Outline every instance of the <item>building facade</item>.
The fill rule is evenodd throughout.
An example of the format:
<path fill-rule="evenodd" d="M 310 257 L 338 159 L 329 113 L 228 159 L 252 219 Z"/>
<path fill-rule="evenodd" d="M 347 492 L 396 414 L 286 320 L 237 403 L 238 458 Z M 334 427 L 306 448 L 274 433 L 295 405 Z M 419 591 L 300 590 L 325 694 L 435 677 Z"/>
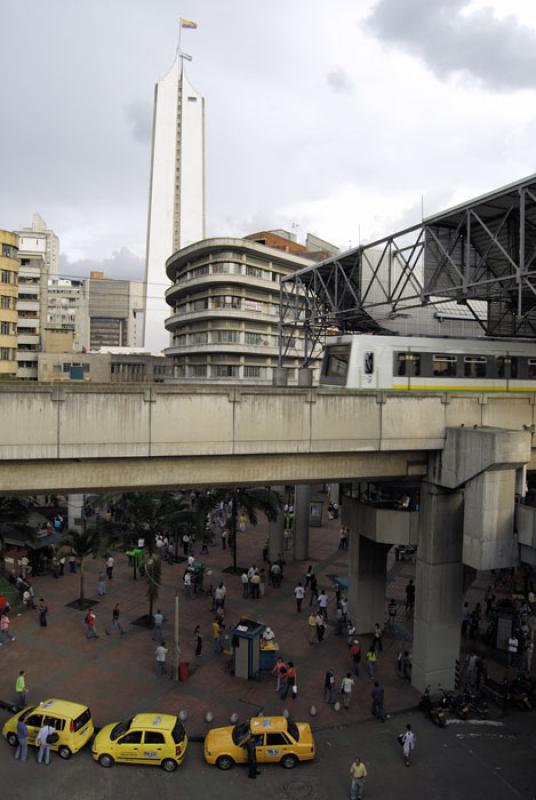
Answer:
<path fill-rule="evenodd" d="M 58 351 L 52 341 L 58 341 L 61 333 L 71 334 L 72 344 L 67 350 L 80 351 L 89 348 L 89 296 L 87 280 L 81 279 L 58 278 L 49 279 L 48 288 L 47 338 L 49 342 L 45 343 L 45 352 Z M 68 340 L 64 340 L 66 347 Z"/>
<path fill-rule="evenodd" d="M 17 323 L 18 315 L 17 308 L 19 264 L 17 258 L 18 250 L 16 233 L 0 230 L 0 379 L 16 377 L 17 370 Z"/>
<path fill-rule="evenodd" d="M 40 353 L 38 360 L 38 374 L 40 382 L 51 383 L 69 383 L 75 381 L 98 383 L 160 383 L 173 377 L 173 366 L 164 355 L 154 355 L 138 352 L 120 352 L 112 350 L 111 352 L 67 353 Z"/>
<path fill-rule="evenodd" d="M 144 283 L 140 281 L 119 280 L 106 278 L 102 272 L 91 272 L 88 285 L 89 333 L 89 349 L 105 347 L 135 347 L 141 345 L 144 304 Z"/>
<path fill-rule="evenodd" d="M 245 239 L 221 238 L 203 240 L 178 251 L 167 261 L 167 274 L 173 285 L 165 294 L 172 313 L 165 322 L 172 341 L 165 352 L 172 360 L 179 380 L 230 382 L 271 383 L 273 367 L 277 367 L 279 339 L 279 283 L 282 276 L 310 265 L 307 248 L 280 234 L 286 232 L 267 232 L 272 235 L 256 234 Z M 296 369 L 301 366 L 304 348 L 303 337 L 298 327 L 292 334 L 290 327 L 287 332 L 289 340 L 284 366 L 289 368 L 289 381 L 296 381 Z M 258 242 L 259 238 L 271 241 L 271 248 Z"/>
<path fill-rule="evenodd" d="M 153 352 L 160 352 L 169 342 L 164 323 L 168 310 L 164 295 L 168 284 L 165 265 L 171 254 L 187 245 L 204 238 L 205 220 L 204 98 L 193 88 L 185 73 L 183 56 L 178 51 L 171 69 L 155 86 L 147 239 L 146 247 L 144 345 Z"/>
<path fill-rule="evenodd" d="M 59 262 L 60 244 L 58 236 L 52 230 L 47 227 L 46 223 L 38 213 L 34 213 L 32 219 L 32 223 L 31 227 L 25 227 L 18 231 L 20 249 L 30 255 L 43 255 L 49 277 L 57 277 L 59 272 Z"/>
<path fill-rule="evenodd" d="M 48 308 L 48 271 L 44 251 L 40 253 L 23 250 L 19 236 L 19 279 L 17 308 L 18 312 L 17 329 L 17 378 L 29 380 L 37 380 L 38 360 L 38 353 L 43 350 L 44 345 L 43 338 Z"/>

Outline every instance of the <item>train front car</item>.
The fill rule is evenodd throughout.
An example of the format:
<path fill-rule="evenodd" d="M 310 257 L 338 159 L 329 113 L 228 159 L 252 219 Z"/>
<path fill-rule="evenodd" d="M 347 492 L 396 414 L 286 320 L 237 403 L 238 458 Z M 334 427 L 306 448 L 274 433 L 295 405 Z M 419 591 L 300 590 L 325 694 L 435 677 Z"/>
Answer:
<path fill-rule="evenodd" d="M 533 343 L 486 339 L 456 339 L 428 337 L 402 337 L 359 335 L 338 336 L 327 342 L 320 379 L 321 386 L 337 386 L 358 390 L 382 390 L 424 392 L 431 391 L 536 392 L 536 348 Z"/>

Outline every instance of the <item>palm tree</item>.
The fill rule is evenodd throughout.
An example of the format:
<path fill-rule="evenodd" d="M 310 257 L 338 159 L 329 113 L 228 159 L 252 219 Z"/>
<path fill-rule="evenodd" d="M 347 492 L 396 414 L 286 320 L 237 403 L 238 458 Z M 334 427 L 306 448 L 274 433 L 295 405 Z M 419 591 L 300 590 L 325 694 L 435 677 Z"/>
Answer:
<path fill-rule="evenodd" d="M 275 522 L 283 504 L 278 493 L 266 488 L 237 488 L 229 490 L 220 490 L 213 495 L 213 507 L 223 499 L 231 502 L 230 527 L 230 542 L 233 553 L 233 571 L 237 573 L 237 519 L 239 513 L 245 513 L 248 517 L 251 524 L 256 527 L 258 520 L 257 512 L 262 512 L 270 522 Z"/>
<path fill-rule="evenodd" d="M 77 557 L 80 563 L 80 590 L 78 604 L 82 609 L 85 604 L 85 562 L 90 556 L 96 558 L 101 551 L 104 542 L 101 530 L 97 527 L 85 527 L 80 531 L 72 529 L 68 530 L 65 539 L 65 543 L 70 546 L 72 551 Z"/>
<path fill-rule="evenodd" d="M 147 596 L 149 599 L 149 621 L 152 622 L 154 604 L 158 598 L 161 582 L 162 566 L 160 557 L 157 555 L 151 555 L 145 562 L 145 576 L 147 580 Z"/>
<path fill-rule="evenodd" d="M 182 493 L 166 492 L 132 492 L 123 494 L 115 498 L 119 519 L 107 524 L 119 534 L 124 534 L 142 533 L 149 555 L 153 554 L 156 534 L 163 530 L 172 526 L 188 524 L 192 519 L 192 512 L 187 498 Z"/>

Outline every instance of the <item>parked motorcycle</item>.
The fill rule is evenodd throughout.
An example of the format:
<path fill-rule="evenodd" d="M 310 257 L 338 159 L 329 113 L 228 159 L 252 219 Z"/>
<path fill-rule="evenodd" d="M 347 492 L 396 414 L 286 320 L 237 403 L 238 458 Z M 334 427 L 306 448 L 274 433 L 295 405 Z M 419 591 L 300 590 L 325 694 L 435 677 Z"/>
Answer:
<path fill-rule="evenodd" d="M 463 696 L 455 696 L 453 692 L 441 688 L 442 695 L 441 700 L 441 705 L 444 710 L 450 710 L 459 718 L 463 720 L 467 720 L 470 712 L 469 705 Z"/>
<path fill-rule="evenodd" d="M 418 707 L 425 715 L 429 719 L 438 727 L 446 727 L 447 723 L 447 718 L 446 713 L 442 706 L 433 702 L 431 696 L 431 687 L 427 686 L 422 696 Z"/>

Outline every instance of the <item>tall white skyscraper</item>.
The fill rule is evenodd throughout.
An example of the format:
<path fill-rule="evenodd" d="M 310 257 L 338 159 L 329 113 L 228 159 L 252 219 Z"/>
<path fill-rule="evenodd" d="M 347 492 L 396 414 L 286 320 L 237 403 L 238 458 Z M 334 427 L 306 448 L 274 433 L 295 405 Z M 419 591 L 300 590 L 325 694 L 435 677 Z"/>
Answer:
<path fill-rule="evenodd" d="M 204 140 L 204 98 L 193 88 L 185 74 L 183 55 L 179 49 L 170 71 L 155 85 L 151 167 L 145 276 L 146 292 L 144 327 L 144 346 L 152 352 L 159 352 L 169 344 L 169 334 L 165 331 L 164 321 L 171 313 L 164 294 L 171 284 L 166 277 L 165 262 L 176 250 L 205 237 Z"/>

